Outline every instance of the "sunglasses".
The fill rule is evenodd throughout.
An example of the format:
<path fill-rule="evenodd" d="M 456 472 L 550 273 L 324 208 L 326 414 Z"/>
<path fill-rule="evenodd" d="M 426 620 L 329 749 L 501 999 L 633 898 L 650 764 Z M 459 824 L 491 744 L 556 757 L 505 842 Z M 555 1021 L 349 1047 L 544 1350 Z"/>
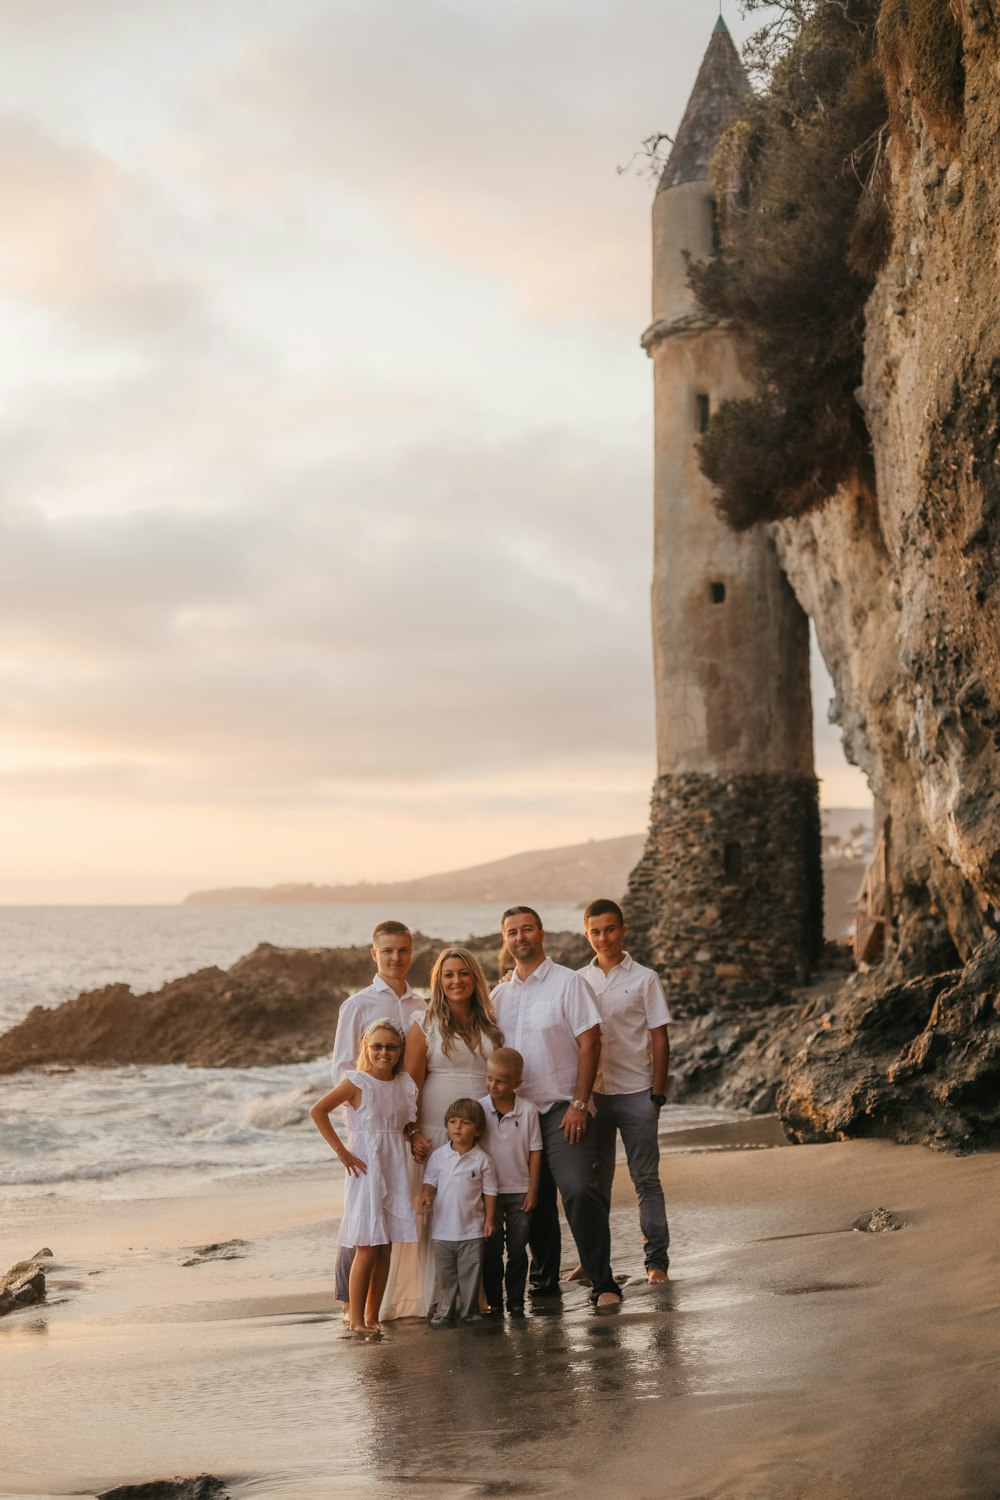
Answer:
<path fill-rule="evenodd" d="M 397 1043 L 388 1044 L 384 1043 L 376 1043 L 372 1042 L 368 1044 L 370 1051 L 384 1051 L 395 1052 L 401 1050 L 401 1044 Z"/>

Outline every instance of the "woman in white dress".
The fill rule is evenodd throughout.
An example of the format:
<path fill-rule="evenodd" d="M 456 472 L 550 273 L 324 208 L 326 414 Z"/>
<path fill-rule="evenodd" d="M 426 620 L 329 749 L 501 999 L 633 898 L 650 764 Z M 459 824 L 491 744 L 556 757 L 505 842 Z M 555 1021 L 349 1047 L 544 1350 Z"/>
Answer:
<path fill-rule="evenodd" d="M 444 1113 L 455 1099 L 466 1097 L 478 1100 L 485 1094 L 485 1064 L 495 1048 L 503 1044 L 485 976 L 476 957 L 463 947 L 448 947 L 438 956 L 430 977 L 430 997 L 424 1016 L 413 1022 L 407 1040 L 405 1067 L 420 1091 L 418 1132 L 412 1137 L 411 1148 L 416 1161 L 425 1162 L 431 1151 L 448 1140 Z M 428 1314 L 434 1301 L 434 1266 L 428 1217 L 422 1225 L 419 1252 L 421 1284 L 420 1315 Z"/>

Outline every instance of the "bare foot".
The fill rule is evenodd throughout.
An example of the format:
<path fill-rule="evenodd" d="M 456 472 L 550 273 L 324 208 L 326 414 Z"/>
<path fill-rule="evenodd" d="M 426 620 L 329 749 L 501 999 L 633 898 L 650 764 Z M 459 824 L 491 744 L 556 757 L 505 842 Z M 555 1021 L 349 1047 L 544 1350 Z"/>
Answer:
<path fill-rule="evenodd" d="M 366 1323 L 366 1327 L 369 1332 L 374 1332 L 383 1335 L 387 1332 L 384 1324 L 380 1321 Z"/>
<path fill-rule="evenodd" d="M 669 1276 L 667 1271 L 661 1268 L 651 1268 L 647 1273 L 647 1280 L 649 1284 L 654 1285 L 664 1284 L 669 1282 Z"/>
<path fill-rule="evenodd" d="M 577 1282 L 588 1286 L 591 1284 L 589 1279 L 583 1270 L 582 1266 L 578 1265 L 573 1269 L 564 1275 L 563 1279 L 568 1282 Z"/>
<path fill-rule="evenodd" d="M 620 1306 L 622 1300 L 621 1295 L 607 1291 L 599 1294 L 596 1300 L 595 1306 L 599 1309 L 605 1309 Z"/>

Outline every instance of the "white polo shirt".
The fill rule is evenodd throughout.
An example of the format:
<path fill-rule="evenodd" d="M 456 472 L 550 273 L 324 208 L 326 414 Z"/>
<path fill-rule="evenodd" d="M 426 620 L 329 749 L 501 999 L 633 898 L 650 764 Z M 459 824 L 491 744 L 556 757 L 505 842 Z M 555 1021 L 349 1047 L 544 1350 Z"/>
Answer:
<path fill-rule="evenodd" d="M 525 1062 L 520 1092 L 543 1114 L 559 1102 L 573 1099 L 579 1060 L 578 1036 L 601 1022 L 591 990 L 580 975 L 548 958 L 523 982 L 515 973 L 493 991 L 498 1023 L 506 1045 L 520 1051 Z"/>
<path fill-rule="evenodd" d="M 541 1149 L 543 1145 L 538 1110 L 528 1099 L 517 1097 L 513 1108 L 505 1114 L 500 1115 L 487 1094 L 479 1100 L 486 1116 L 487 1130 L 483 1145 L 495 1168 L 499 1193 L 526 1193 L 530 1184 L 529 1152 Z"/>
<path fill-rule="evenodd" d="M 591 988 L 600 1017 L 602 1030 L 602 1050 L 599 1076 L 595 1083 L 595 1094 L 624 1094 L 648 1091 L 652 1083 L 652 1067 L 649 1038 L 650 1029 L 668 1024 L 671 1018 L 660 980 L 655 971 L 637 963 L 626 952 L 620 962 L 605 975 L 596 958 L 580 971 Z"/>
<path fill-rule="evenodd" d="M 333 1083 L 339 1083 L 347 1071 L 355 1068 L 361 1041 L 365 1030 L 375 1020 L 386 1017 L 398 1022 L 406 1037 L 414 1020 L 424 1015 L 425 1003 L 408 984 L 402 996 L 397 996 L 392 987 L 377 973 L 372 984 L 344 1000 L 339 1012 L 331 1068 Z"/>
<path fill-rule="evenodd" d="M 432 1208 L 431 1239 L 453 1241 L 484 1238 L 485 1208 L 482 1195 L 496 1196 L 497 1180 L 493 1163 L 484 1150 L 475 1145 L 465 1154 L 457 1152 L 449 1141 L 431 1153 L 425 1168 L 423 1182 L 437 1188 Z"/>

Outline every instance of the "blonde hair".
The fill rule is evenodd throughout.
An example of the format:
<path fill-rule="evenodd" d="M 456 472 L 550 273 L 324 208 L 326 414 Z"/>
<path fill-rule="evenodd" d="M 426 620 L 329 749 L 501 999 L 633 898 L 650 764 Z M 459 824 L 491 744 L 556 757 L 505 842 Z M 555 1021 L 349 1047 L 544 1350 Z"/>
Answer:
<path fill-rule="evenodd" d="M 523 1055 L 516 1049 L 504 1046 L 495 1050 L 488 1060 L 489 1064 L 508 1070 L 514 1075 L 518 1083 L 523 1079 L 524 1063 Z"/>
<path fill-rule="evenodd" d="M 401 1046 L 392 1070 L 392 1077 L 396 1077 L 402 1068 L 405 1054 L 405 1034 L 402 1028 L 393 1020 L 387 1017 L 375 1019 L 364 1031 L 360 1044 L 357 1062 L 357 1069 L 368 1073 L 372 1072 L 371 1060 L 369 1048 L 370 1038 L 379 1030 L 389 1030 L 399 1039 Z"/>
<path fill-rule="evenodd" d="M 449 946 L 438 955 L 430 975 L 430 997 L 425 1013 L 425 1026 L 434 1025 L 440 1033 L 444 1053 L 450 1057 L 457 1039 L 474 1039 L 476 1048 L 480 1046 L 484 1035 L 488 1037 L 495 1047 L 502 1045 L 503 1037 L 497 1025 L 496 1014 L 490 997 L 488 984 L 478 959 L 467 948 Z M 470 1002 L 470 1014 L 468 1032 L 464 1031 L 458 1024 L 441 985 L 441 973 L 445 963 L 454 958 L 469 969 L 474 979 L 474 987 Z"/>

